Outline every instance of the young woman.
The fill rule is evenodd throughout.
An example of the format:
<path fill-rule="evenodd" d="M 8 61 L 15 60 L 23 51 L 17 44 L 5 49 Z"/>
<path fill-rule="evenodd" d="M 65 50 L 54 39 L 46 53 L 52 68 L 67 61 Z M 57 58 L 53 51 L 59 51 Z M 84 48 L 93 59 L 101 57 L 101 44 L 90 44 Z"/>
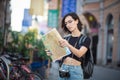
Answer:
<path fill-rule="evenodd" d="M 70 75 L 71 76 L 64 77 L 66 76 L 63 76 L 61 72 L 61 74 L 59 74 L 62 75 L 62 77 L 61 76 L 59 77 L 59 80 L 83 80 L 84 77 L 81 64 L 83 59 L 83 57 L 82 56 L 88 51 L 91 41 L 89 37 L 84 35 L 81 33 L 82 27 L 81 21 L 80 20 L 76 13 L 67 13 L 69 14 L 65 15 L 62 21 L 62 28 L 66 33 L 70 34 L 70 35 L 59 41 L 61 47 L 66 47 L 69 51 L 70 49 L 69 53 L 70 52 L 68 55 L 62 58 L 63 59 L 63 63 L 60 68 L 60 70 L 64 71 L 68 71 Z M 79 45 L 79 40 L 83 37 L 81 36 L 85 36 L 84 41 L 80 44 Z"/>

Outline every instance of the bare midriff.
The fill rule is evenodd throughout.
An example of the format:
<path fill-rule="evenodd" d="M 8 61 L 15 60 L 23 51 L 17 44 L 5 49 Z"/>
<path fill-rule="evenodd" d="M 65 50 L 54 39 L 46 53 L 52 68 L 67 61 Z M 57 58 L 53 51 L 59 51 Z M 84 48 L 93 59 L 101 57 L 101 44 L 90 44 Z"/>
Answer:
<path fill-rule="evenodd" d="M 73 65 L 76 66 L 81 65 L 81 62 L 74 59 L 70 57 L 68 57 L 64 60 L 63 64 L 69 65 Z"/>

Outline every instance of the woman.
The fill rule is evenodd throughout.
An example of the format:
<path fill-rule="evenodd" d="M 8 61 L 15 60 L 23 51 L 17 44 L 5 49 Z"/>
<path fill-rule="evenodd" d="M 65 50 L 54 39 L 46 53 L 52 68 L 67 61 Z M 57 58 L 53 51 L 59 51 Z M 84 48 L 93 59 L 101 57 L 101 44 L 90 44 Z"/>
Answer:
<path fill-rule="evenodd" d="M 59 80 L 83 80 L 83 76 L 84 77 L 81 65 L 83 58 L 82 56 L 87 52 L 90 45 L 91 40 L 90 39 L 90 38 L 86 36 L 85 41 L 80 44 L 79 45 L 79 40 L 80 40 L 82 36 L 85 36 L 81 33 L 82 27 L 82 25 L 80 20 L 76 13 L 67 13 L 69 14 L 65 15 L 62 21 L 62 29 L 67 33 L 71 35 L 64 38 L 66 39 L 61 39 L 59 42 L 61 47 L 66 47 L 68 51 L 69 49 L 70 51 L 70 53 L 66 56 L 62 58 L 63 60 L 63 64 L 61 66 L 60 70 L 67 71 L 69 72 L 70 76 L 68 77 L 59 77 Z"/>

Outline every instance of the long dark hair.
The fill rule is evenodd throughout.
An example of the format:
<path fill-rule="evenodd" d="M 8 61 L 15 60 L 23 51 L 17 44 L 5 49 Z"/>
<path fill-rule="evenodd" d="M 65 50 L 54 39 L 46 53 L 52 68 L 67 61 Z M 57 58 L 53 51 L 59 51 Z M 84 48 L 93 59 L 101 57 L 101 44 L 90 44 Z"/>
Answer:
<path fill-rule="evenodd" d="M 69 13 L 65 15 L 62 21 L 62 25 L 61 26 L 64 31 L 68 33 L 72 33 L 67 29 L 65 22 L 65 18 L 68 16 L 71 16 L 74 20 L 78 20 L 78 22 L 77 26 L 80 32 L 82 29 L 82 24 L 77 14 L 73 12 L 71 13 Z"/>

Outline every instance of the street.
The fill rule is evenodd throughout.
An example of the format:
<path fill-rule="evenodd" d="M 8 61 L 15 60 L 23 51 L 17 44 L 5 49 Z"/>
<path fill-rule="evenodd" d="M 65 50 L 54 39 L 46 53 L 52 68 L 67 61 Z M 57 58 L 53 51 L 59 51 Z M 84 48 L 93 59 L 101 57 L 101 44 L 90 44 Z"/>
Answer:
<path fill-rule="evenodd" d="M 120 70 L 112 69 L 100 66 L 96 66 L 95 65 L 93 74 L 92 78 L 88 79 L 91 80 L 120 80 Z M 58 78 L 58 64 L 56 63 L 52 63 L 52 68 L 50 70 L 50 74 L 48 80 L 57 80 Z"/>

